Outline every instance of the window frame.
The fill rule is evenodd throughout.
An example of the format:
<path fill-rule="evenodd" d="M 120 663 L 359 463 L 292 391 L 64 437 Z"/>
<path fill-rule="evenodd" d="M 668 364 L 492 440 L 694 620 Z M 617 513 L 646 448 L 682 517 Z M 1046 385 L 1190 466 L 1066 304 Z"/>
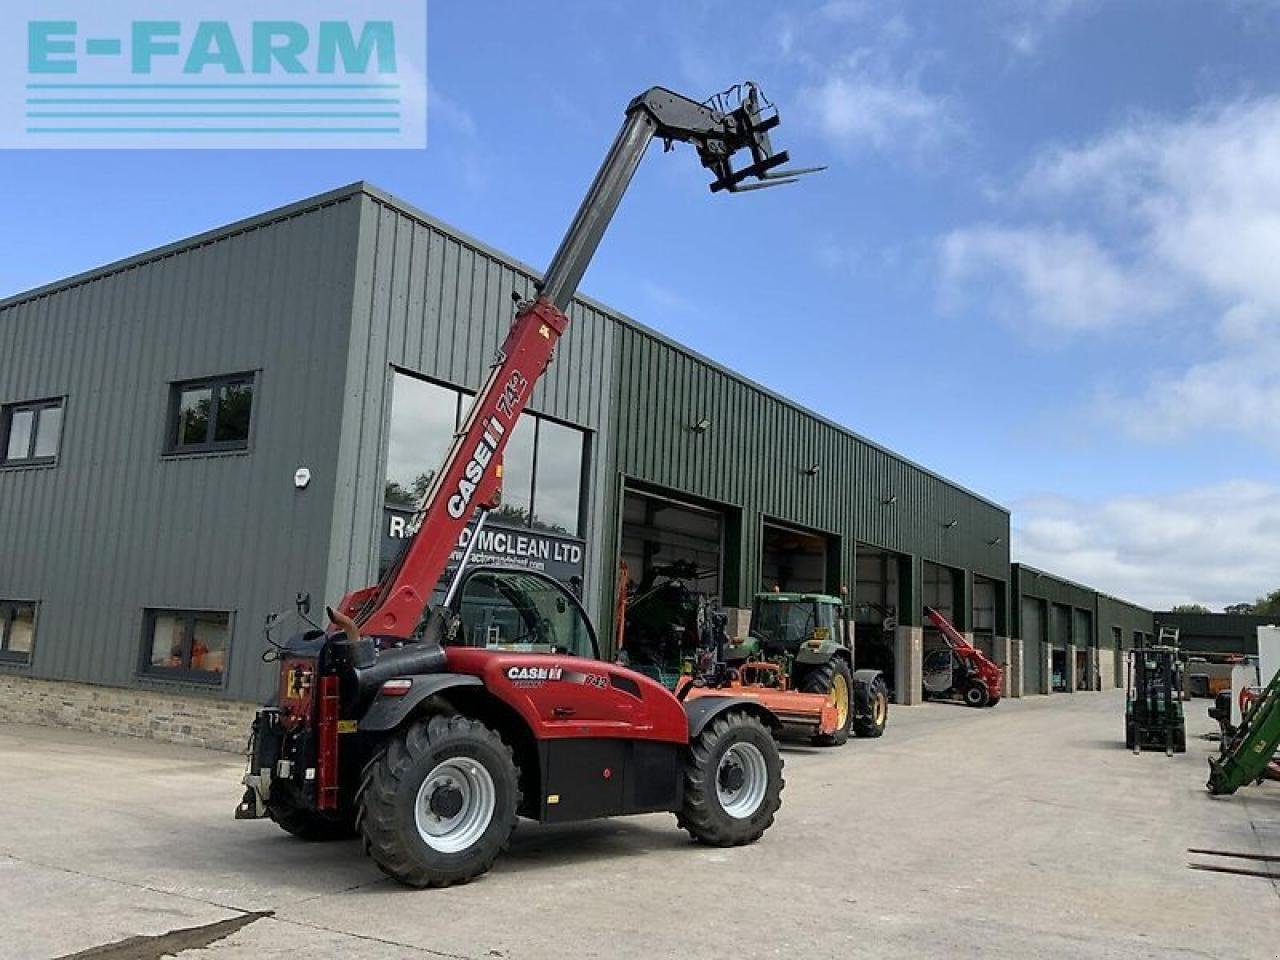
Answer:
<path fill-rule="evenodd" d="M 0 666 L 30 666 L 34 658 L 39 618 L 39 601 L 24 599 L 0 599 Z M 31 650 L 26 652 L 14 652 L 9 649 L 10 633 L 15 612 L 18 607 L 30 607 L 32 611 L 32 633 Z"/>
<path fill-rule="evenodd" d="M 251 370 L 169 382 L 169 395 L 164 438 L 163 457 L 173 457 L 218 453 L 236 453 L 250 450 L 256 426 L 259 370 Z M 244 440 L 219 441 L 208 438 L 216 437 L 221 399 L 221 389 L 228 386 L 249 384 L 251 392 L 248 432 Z M 179 442 L 181 399 L 184 392 L 208 388 L 211 394 L 210 410 L 205 443 L 183 444 Z"/>
<path fill-rule="evenodd" d="M 206 687 L 224 687 L 230 666 L 235 618 L 235 611 L 189 608 L 147 607 L 142 610 L 142 628 L 138 667 L 139 678 L 195 684 Z M 191 669 L 190 664 L 195 635 L 195 621 L 199 616 L 226 616 L 226 643 L 224 657 L 224 670 L 220 672 Z M 155 621 L 161 616 L 171 616 L 184 622 L 184 630 L 181 655 L 184 666 L 175 667 L 155 666 L 150 662 L 154 646 Z"/>
<path fill-rule="evenodd" d="M 521 414 L 533 423 L 532 450 L 527 496 L 528 504 L 528 519 L 522 524 L 506 516 L 497 516 L 490 518 L 500 525 L 555 536 L 582 540 L 589 515 L 592 458 L 594 450 L 594 431 L 590 428 L 527 408 Z M 544 421 L 577 433 L 581 442 L 577 496 L 578 500 L 574 529 L 567 532 L 553 527 L 537 518 L 538 471 L 541 442 L 541 425 Z M 385 431 L 389 439 L 396 375 L 402 375 L 454 393 L 454 435 L 461 431 L 464 418 L 476 396 L 476 391 L 421 373 L 393 362 L 390 366 L 385 414 Z M 505 501 L 506 486 L 504 482 L 503 492 Z M 386 477 L 384 483 L 393 478 Z"/>
<path fill-rule="evenodd" d="M 13 402 L 4 405 L 0 419 L 0 468 L 14 468 L 56 465 L 60 457 L 63 433 L 66 423 L 66 395 L 61 395 L 38 400 Z M 56 452 L 51 456 L 35 456 L 36 445 L 38 441 L 40 420 L 43 411 L 57 409 L 62 411 Z M 29 411 L 34 414 L 31 433 L 27 448 L 27 456 L 11 459 L 7 457 L 9 440 L 15 415 Z"/>

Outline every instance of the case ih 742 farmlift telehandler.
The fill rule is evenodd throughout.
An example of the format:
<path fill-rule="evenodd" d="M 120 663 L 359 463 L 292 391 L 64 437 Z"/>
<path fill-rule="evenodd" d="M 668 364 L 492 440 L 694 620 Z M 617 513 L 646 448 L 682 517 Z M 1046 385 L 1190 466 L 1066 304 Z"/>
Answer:
<path fill-rule="evenodd" d="M 466 881 L 486 871 L 508 841 L 519 815 L 549 822 L 623 814 L 670 810 L 696 840 L 721 847 L 753 842 L 769 827 L 780 804 L 782 765 L 772 734 L 779 720 L 756 701 L 727 695 L 685 701 L 642 674 L 600 660 L 596 635 L 577 599 L 552 579 L 525 570 L 460 565 L 441 603 L 428 606 L 460 535 L 478 509 L 477 534 L 500 487 L 500 462 L 509 436 L 568 323 L 565 311 L 651 139 L 690 143 L 713 176 L 712 191 L 739 191 L 788 182 L 800 171 L 781 171 L 788 154 L 772 150 L 769 134 L 779 117 L 751 83 L 699 103 L 657 87 L 631 101 L 625 121 L 532 301 L 522 304 L 488 377 L 422 504 L 417 530 L 380 584 L 349 594 L 329 616 L 335 628 L 296 635 L 279 649 L 279 702 L 258 711 L 238 818 L 269 817 L 290 833 L 314 839 L 360 832 L 365 850 L 385 873 L 412 886 L 439 886 Z M 735 168 L 733 159 L 745 150 L 750 161 Z"/>

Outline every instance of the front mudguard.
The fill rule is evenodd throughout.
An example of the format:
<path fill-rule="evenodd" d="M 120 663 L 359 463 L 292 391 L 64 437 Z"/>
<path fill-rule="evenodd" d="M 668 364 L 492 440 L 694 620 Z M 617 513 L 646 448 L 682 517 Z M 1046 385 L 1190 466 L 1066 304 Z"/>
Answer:
<path fill-rule="evenodd" d="M 683 701 L 683 705 L 688 718 L 688 734 L 690 743 L 696 739 L 714 718 L 732 709 L 742 709 L 761 720 L 776 736 L 782 729 L 782 724 L 777 715 L 754 699 L 729 695 L 723 696 L 701 696 L 696 699 Z"/>

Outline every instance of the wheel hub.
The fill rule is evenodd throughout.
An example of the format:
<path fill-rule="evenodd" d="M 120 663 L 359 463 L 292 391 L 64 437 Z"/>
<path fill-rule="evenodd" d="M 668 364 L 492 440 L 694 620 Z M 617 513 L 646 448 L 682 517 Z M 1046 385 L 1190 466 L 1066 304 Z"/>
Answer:
<path fill-rule="evenodd" d="M 440 853 L 460 853 L 469 849 L 481 839 L 493 819 L 497 805 L 497 792 L 493 778 L 483 764 L 470 757 L 458 756 L 440 762 L 428 773 L 419 786 L 415 803 L 414 818 L 419 836 L 428 847 Z"/>
<path fill-rule="evenodd" d="M 736 819 L 746 819 L 755 814 L 765 800 L 769 782 L 768 766 L 761 749 L 751 742 L 739 741 L 730 745 L 721 758 L 716 772 L 717 798 L 721 807 L 727 815 Z"/>
<path fill-rule="evenodd" d="M 435 789 L 430 798 L 429 807 L 432 814 L 439 818 L 446 819 L 454 817 L 461 811 L 464 800 L 461 790 L 455 784 L 449 783 Z"/>
<path fill-rule="evenodd" d="M 725 790 L 731 792 L 740 790 L 745 782 L 746 776 L 741 764 L 735 760 L 724 764 L 719 773 L 719 784 Z"/>

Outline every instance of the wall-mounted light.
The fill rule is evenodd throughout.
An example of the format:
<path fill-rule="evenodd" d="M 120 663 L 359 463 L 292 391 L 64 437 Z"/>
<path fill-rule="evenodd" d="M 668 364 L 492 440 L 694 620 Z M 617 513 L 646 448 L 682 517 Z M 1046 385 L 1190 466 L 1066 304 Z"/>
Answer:
<path fill-rule="evenodd" d="M 946 521 L 941 525 L 946 529 L 951 529 L 958 525 L 958 519 L 951 519 Z"/>
<path fill-rule="evenodd" d="M 997 536 L 992 539 L 988 540 L 987 543 L 990 546 L 1000 545 L 1003 541 L 1003 537 Z"/>
<path fill-rule="evenodd" d="M 893 505 L 897 503 L 898 498 L 896 494 L 891 494 L 881 498 L 880 501 L 883 505 Z"/>
<path fill-rule="evenodd" d="M 805 468 L 802 472 L 807 476 L 814 477 L 819 474 L 821 467 L 820 465 L 815 463 Z"/>
<path fill-rule="evenodd" d="M 705 434 L 712 424 L 712 422 L 708 417 L 703 417 L 689 427 L 692 432 L 699 434 Z"/>

